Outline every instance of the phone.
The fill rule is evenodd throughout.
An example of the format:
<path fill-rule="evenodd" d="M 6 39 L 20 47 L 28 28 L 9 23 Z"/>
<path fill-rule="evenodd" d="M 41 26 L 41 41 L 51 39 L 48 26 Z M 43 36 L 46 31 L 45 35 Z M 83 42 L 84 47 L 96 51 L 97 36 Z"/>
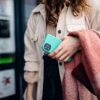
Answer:
<path fill-rule="evenodd" d="M 43 50 L 45 54 L 49 54 L 55 50 L 59 45 L 62 41 L 61 39 L 50 34 L 47 34 L 47 35 L 42 45 L 42 50 Z"/>
<path fill-rule="evenodd" d="M 42 50 L 43 50 L 45 54 L 49 54 L 53 52 L 60 44 L 62 41 L 61 39 L 50 34 L 47 34 L 47 35 L 43 42 L 42 46 Z M 66 62 L 71 62 L 73 59 L 71 56 Z"/>

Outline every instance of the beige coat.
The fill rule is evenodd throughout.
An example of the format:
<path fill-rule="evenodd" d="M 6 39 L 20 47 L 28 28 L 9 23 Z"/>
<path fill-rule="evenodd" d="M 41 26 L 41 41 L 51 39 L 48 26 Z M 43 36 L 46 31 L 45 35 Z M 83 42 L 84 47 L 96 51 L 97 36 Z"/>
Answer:
<path fill-rule="evenodd" d="M 33 10 L 29 19 L 28 22 L 27 28 L 25 34 L 25 57 L 24 55 L 25 60 L 25 64 L 24 71 L 25 69 L 24 77 L 27 83 L 31 83 L 32 84 L 36 81 L 38 80 L 36 90 L 37 88 L 36 97 L 37 99 L 35 100 L 42 100 L 43 82 L 43 72 L 44 68 L 43 66 L 43 62 L 42 55 L 43 57 L 43 52 L 41 48 L 41 45 L 43 41 L 45 36 L 48 32 L 55 35 L 54 33 L 56 33 L 57 36 L 58 34 L 58 30 L 64 31 L 64 27 L 62 27 L 63 19 L 64 19 L 63 16 L 61 16 L 59 18 L 58 24 L 56 29 L 48 26 L 47 32 L 46 29 L 46 18 L 45 5 L 41 4 L 40 4 Z M 84 29 L 89 29 L 100 30 L 100 13 L 99 6 L 96 7 L 94 3 L 94 5 L 91 14 L 83 14 L 83 15 L 79 17 L 75 17 L 72 15 L 70 7 L 68 8 L 67 13 L 66 24 L 67 28 L 67 32 L 69 32 Z M 61 79 L 61 80 L 63 79 L 64 69 L 63 65 L 60 65 L 59 63 L 59 68 Z M 35 72 L 39 73 L 34 76 L 33 73 Z M 62 15 L 64 14 L 64 11 L 62 11 L 61 14 Z M 100 0 L 96 0 L 94 1 L 98 1 Z M 96 4 L 98 5 L 97 3 Z"/>

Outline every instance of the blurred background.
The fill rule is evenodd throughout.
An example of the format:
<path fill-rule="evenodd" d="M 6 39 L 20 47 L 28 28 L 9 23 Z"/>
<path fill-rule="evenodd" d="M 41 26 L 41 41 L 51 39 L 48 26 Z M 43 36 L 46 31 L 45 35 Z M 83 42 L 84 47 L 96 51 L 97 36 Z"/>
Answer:
<path fill-rule="evenodd" d="M 23 79 L 23 73 L 24 61 L 23 57 L 24 53 L 24 33 L 25 31 L 28 18 L 29 17 L 32 10 L 37 4 L 38 2 L 35 0 L 0 0 L 0 100 L 23 100 L 23 94 L 25 86 L 26 85 Z"/>

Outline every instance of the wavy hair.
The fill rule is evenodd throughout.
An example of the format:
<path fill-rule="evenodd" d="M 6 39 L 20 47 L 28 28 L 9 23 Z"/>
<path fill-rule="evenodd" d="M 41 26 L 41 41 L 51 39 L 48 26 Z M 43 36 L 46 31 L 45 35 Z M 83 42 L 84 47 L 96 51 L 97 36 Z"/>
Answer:
<path fill-rule="evenodd" d="M 87 0 L 42 0 L 41 3 L 45 4 L 47 17 L 46 18 L 47 25 L 48 24 L 52 26 L 55 26 L 56 27 L 58 21 L 59 15 L 64 6 L 71 6 L 73 15 L 76 16 L 77 16 L 83 11 L 87 10 L 89 6 L 87 2 Z"/>

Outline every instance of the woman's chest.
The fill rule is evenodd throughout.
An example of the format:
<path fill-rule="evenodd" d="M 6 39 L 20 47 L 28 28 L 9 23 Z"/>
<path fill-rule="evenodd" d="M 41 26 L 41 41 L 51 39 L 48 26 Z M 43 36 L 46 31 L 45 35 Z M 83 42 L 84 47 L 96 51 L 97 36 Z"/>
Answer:
<path fill-rule="evenodd" d="M 41 17 L 40 15 L 36 17 L 37 21 L 36 19 L 36 27 L 35 31 L 34 40 L 39 46 L 40 48 L 41 46 L 41 45 L 47 33 L 48 35 L 48 33 L 56 36 L 57 36 L 57 37 L 62 34 L 62 35 L 67 34 L 70 32 L 82 30 L 89 29 L 89 24 L 88 20 L 85 16 L 79 17 L 75 17 L 71 16 L 71 15 L 66 17 L 64 20 L 63 16 L 61 19 L 61 16 L 59 21 L 58 19 L 57 27 L 56 28 L 54 27 L 47 26 L 46 21 L 47 20 L 44 20 L 42 16 Z"/>

